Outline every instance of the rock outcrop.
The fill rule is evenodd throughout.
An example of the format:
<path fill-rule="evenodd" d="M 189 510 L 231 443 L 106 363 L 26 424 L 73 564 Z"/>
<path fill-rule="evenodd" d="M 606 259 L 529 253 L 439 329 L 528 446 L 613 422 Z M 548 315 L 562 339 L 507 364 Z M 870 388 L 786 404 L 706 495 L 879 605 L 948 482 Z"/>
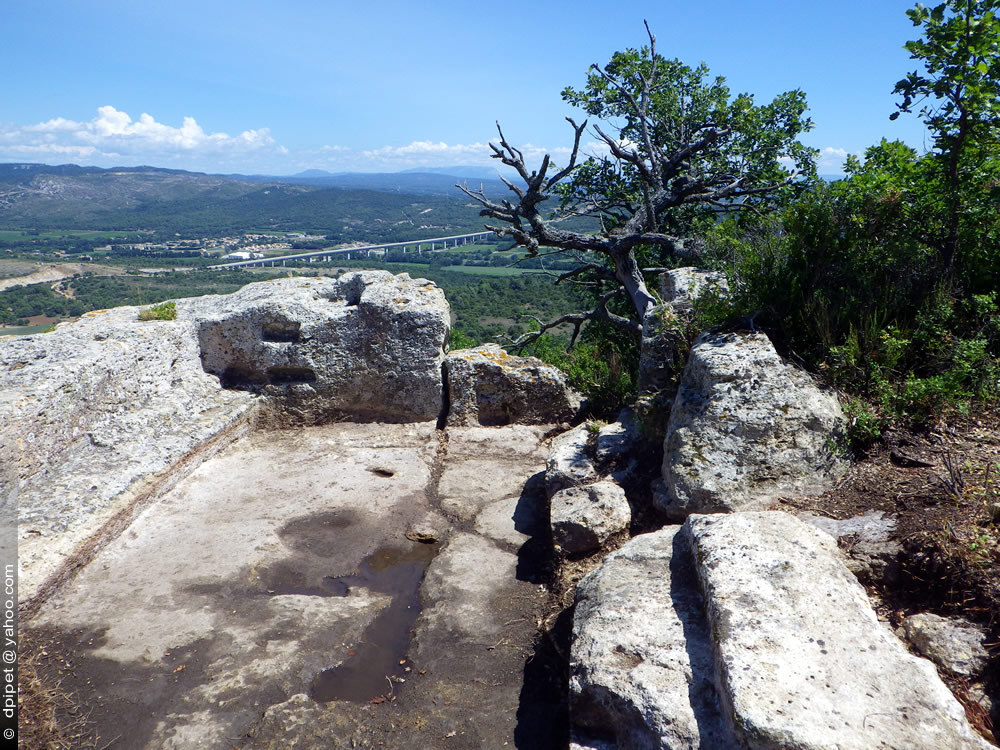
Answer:
<path fill-rule="evenodd" d="M 950 672 L 963 677 L 972 678 L 980 677 L 986 667 L 989 657 L 985 647 L 986 633 L 984 629 L 969 622 L 952 620 L 929 613 L 920 613 L 907 617 L 902 623 L 908 641 L 922 654 Z"/>
<path fill-rule="evenodd" d="M 765 509 L 779 496 L 820 494 L 846 470 L 848 463 L 837 454 L 837 443 L 845 423 L 836 395 L 820 389 L 809 375 L 781 360 L 765 334 L 710 333 L 702 335 L 693 346 L 667 426 L 662 471 L 665 490 L 656 497 L 659 508 L 669 517 L 678 520 L 691 513 Z"/>
<path fill-rule="evenodd" d="M 686 348 L 686 326 L 692 315 L 695 300 L 704 293 L 711 292 L 723 299 L 728 296 L 728 282 L 723 274 L 690 267 L 686 267 L 660 274 L 660 292 L 662 303 L 649 310 L 642 322 L 642 336 L 638 383 L 639 394 L 650 394 L 676 384 L 677 377 L 683 367 L 683 355 Z"/>
<path fill-rule="evenodd" d="M 633 538 L 579 585 L 570 682 L 572 719 L 581 746 L 595 747 L 608 739 L 624 747 L 870 748 L 921 749 L 990 747 L 970 728 L 963 711 L 929 662 L 912 656 L 875 615 L 861 586 L 843 564 L 833 538 L 784 513 L 767 512 L 691 516 L 684 525 Z"/>
<path fill-rule="evenodd" d="M 285 421 L 321 422 L 337 416 L 392 422 L 436 420 L 442 411 L 444 346 L 449 332 L 449 309 L 442 291 L 431 282 L 377 270 L 347 274 L 339 279 L 294 277 L 249 285 L 231 295 L 202 297 L 179 304 L 178 317 L 197 318 L 200 348 L 205 371 L 218 375 L 224 386 L 266 394 Z"/>
<path fill-rule="evenodd" d="M 92 312 L 47 334 L 5 340 L 0 347 L 0 451 L 4 501 L 17 503 L 22 598 L 31 598 L 62 566 L 79 564 L 72 557 L 102 545 L 102 528 L 113 534 L 127 525 L 142 502 L 161 493 L 211 453 L 247 431 L 250 418 L 262 412 L 279 416 L 278 421 L 313 422 L 335 415 L 386 421 L 425 421 L 438 419 L 443 401 L 442 367 L 449 312 L 442 292 L 430 282 L 378 271 L 349 274 L 339 279 L 290 278 L 251 284 L 235 293 L 178 300 L 176 320 L 139 322 L 136 306 Z"/>
<path fill-rule="evenodd" d="M 580 397 L 567 385 L 565 373 L 533 357 L 518 357 L 509 354 L 495 344 L 486 344 L 475 348 L 452 351 L 447 356 L 446 367 L 450 404 L 448 424 L 457 426 L 523 424 L 550 424 L 571 420 L 580 408 Z"/>

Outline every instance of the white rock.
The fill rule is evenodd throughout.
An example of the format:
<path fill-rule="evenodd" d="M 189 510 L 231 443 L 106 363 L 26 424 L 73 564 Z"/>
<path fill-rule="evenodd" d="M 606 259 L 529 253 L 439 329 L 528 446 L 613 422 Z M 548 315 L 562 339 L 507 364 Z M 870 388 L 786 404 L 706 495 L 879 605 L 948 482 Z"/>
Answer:
<path fill-rule="evenodd" d="M 567 554 L 581 554 L 597 550 L 613 535 L 627 529 L 631 520 L 631 511 L 624 490 L 612 481 L 602 481 L 580 487 L 570 487 L 555 493 L 550 500 L 550 517 L 553 541 Z"/>
<path fill-rule="evenodd" d="M 234 294 L 202 297 L 178 303 L 178 316 L 197 320 L 204 369 L 219 376 L 224 385 L 264 393 L 273 398 L 282 417 L 289 421 L 320 422 L 337 415 L 397 422 L 436 420 L 442 410 L 444 345 L 449 331 L 449 308 L 441 290 L 431 282 L 381 271 L 350 272 L 339 279 L 293 277 L 248 285 Z"/>
<path fill-rule="evenodd" d="M 907 639 L 922 654 L 954 674 L 966 677 L 977 677 L 983 673 L 988 661 L 988 654 L 984 646 L 986 638 L 985 630 L 969 622 L 952 620 L 929 613 L 919 613 L 906 618 L 903 623 Z"/>
<path fill-rule="evenodd" d="M 671 305 L 677 313 L 692 311 L 695 300 L 707 292 L 712 292 L 724 299 L 729 295 L 728 280 L 724 274 L 691 267 L 685 267 L 662 273 L 659 277 L 661 297 L 664 303 Z"/>
<path fill-rule="evenodd" d="M 728 748 L 737 746 L 723 721 L 714 687 L 712 643 L 690 557 L 676 526 L 636 537 L 606 559 L 602 566 L 585 577 L 578 586 L 574 616 L 570 682 L 571 725 L 581 747 L 660 748 Z M 604 744 L 586 739 L 590 736 L 615 740 Z"/>
<path fill-rule="evenodd" d="M 448 425 L 490 425 L 555 423 L 570 420 L 580 408 L 580 397 L 567 385 L 565 373 L 533 357 L 513 357 L 496 344 L 485 344 L 476 348 L 453 351 L 448 354 L 446 364 L 450 403 Z"/>
<path fill-rule="evenodd" d="M 584 485 L 597 480 L 598 474 L 591 455 L 590 443 L 591 433 L 588 425 L 584 423 L 553 438 L 546 464 L 545 482 L 547 494 L 551 497 L 555 492 L 568 487 Z"/>
<path fill-rule="evenodd" d="M 669 501 L 660 508 L 670 518 L 683 518 L 687 513 L 766 509 L 778 496 L 822 494 L 847 468 L 847 462 L 837 454 L 836 441 L 846 423 L 835 394 L 819 389 L 809 375 L 783 362 L 764 334 L 703 334 L 692 349 L 667 426 L 662 473 Z"/>
<path fill-rule="evenodd" d="M 901 642 L 878 620 L 860 584 L 846 568 L 831 537 L 785 513 L 738 513 L 690 517 L 682 531 L 692 548 L 715 644 L 720 701 L 747 748 L 895 748 L 899 750 L 990 747 L 969 726 L 963 709 L 941 681 L 931 663 L 907 653 Z"/>

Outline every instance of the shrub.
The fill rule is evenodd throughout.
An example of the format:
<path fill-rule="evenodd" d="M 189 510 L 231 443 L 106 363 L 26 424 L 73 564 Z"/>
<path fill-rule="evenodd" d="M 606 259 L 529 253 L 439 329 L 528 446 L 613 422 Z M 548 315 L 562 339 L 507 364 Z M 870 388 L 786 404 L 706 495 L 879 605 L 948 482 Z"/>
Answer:
<path fill-rule="evenodd" d="M 154 320 L 175 320 L 177 316 L 176 306 L 175 302 L 164 302 L 142 310 L 139 313 L 139 320 L 145 321 Z"/>

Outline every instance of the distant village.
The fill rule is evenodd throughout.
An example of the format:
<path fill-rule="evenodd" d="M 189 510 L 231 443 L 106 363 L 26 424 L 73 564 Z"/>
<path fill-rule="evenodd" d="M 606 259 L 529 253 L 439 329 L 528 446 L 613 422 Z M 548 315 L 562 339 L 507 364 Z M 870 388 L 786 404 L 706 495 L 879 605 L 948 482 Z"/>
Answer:
<path fill-rule="evenodd" d="M 94 248 L 95 251 L 117 254 L 159 256 L 167 253 L 174 255 L 178 253 L 238 261 L 260 258 L 273 253 L 293 249 L 293 243 L 312 242 L 325 240 L 324 235 L 315 235 L 298 232 L 271 234 L 250 233 L 234 236 L 179 240 L 170 240 L 162 242 L 116 243 Z"/>

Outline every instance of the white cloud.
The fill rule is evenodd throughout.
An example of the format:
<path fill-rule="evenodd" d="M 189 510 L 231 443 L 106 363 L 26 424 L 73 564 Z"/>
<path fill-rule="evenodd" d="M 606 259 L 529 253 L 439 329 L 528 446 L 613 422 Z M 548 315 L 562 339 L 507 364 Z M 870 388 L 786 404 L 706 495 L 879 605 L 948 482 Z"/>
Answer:
<path fill-rule="evenodd" d="M 136 121 L 129 114 L 110 105 L 98 107 L 96 116 L 88 122 L 79 122 L 59 116 L 37 124 L 24 126 L 8 125 L 0 127 L 0 159 L 7 158 L 21 159 L 33 155 L 38 158 L 53 154 L 87 160 L 91 163 L 101 163 L 113 158 L 120 163 L 136 162 L 173 164 L 179 162 L 192 163 L 206 157 L 215 161 L 236 161 L 272 154 L 287 154 L 287 149 L 277 144 L 267 128 L 245 130 L 233 137 L 223 132 L 206 133 L 193 116 L 184 117 L 179 127 L 160 122 L 148 113 L 142 113 Z"/>
<path fill-rule="evenodd" d="M 842 173 L 844 162 L 849 153 L 846 149 L 828 146 L 821 149 L 820 150 L 817 166 L 819 172 L 823 173 L 831 172 Z"/>

